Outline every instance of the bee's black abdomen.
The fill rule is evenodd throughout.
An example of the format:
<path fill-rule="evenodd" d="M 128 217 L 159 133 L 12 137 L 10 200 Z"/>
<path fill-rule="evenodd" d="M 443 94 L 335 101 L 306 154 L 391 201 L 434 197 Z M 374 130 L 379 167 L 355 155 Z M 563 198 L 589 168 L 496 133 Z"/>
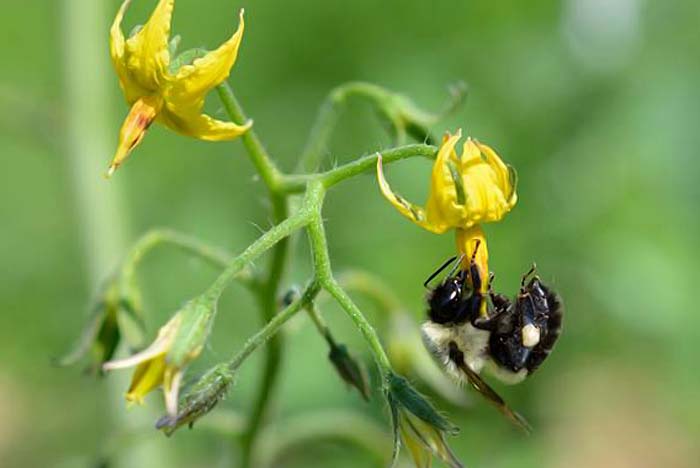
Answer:
<path fill-rule="evenodd" d="M 496 333 L 492 333 L 489 340 L 489 348 L 492 358 L 501 366 L 513 372 L 517 373 L 526 366 L 528 359 L 531 354 L 531 350 L 524 347 L 518 333 L 502 334 Z"/>
<path fill-rule="evenodd" d="M 537 280 L 533 280 L 517 297 L 513 304 L 509 301 L 502 303 L 503 313 L 498 314 L 495 326 L 489 340 L 489 351 L 494 361 L 502 367 L 516 373 L 526 368 L 529 375 L 537 369 L 551 352 L 561 332 L 562 327 L 563 307 L 560 297 Z M 523 346 L 522 329 L 527 324 L 535 325 L 540 330 L 540 339 L 537 345 L 531 348 Z"/>
<path fill-rule="evenodd" d="M 541 338 L 540 342 L 533 348 L 527 363 L 527 368 L 530 374 L 538 368 L 551 352 L 555 345 L 561 333 L 563 325 L 563 305 L 560 296 L 544 285 L 541 285 L 546 294 L 549 308 L 548 314 L 546 331 Z"/>

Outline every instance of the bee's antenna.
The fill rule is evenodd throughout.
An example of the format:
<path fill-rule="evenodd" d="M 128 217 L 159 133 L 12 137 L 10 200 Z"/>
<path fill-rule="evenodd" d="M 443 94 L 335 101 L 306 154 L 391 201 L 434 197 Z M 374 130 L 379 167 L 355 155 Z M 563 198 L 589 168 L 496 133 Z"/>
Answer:
<path fill-rule="evenodd" d="M 527 280 L 530 276 L 536 272 L 537 268 L 536 263 L 533 262 L 533 263 L 530 269 L 522 276 L 521 283 L 521 289 L 525 287 L 525 284 Z"/>
<path fill-rule="evenodd" d="M 424 287 L 428 288 L 428 283 L 432 280 L 438 275 L 453 262 L 458 259 L 458 256 L 453 256 L 441 265 L 435 272 L 431 274 L 428 278 L 423 284 Z M 457 263 L 456 267 L 451 270 L 449 276 L 452 276 L 457 268 L 458 268 L 464 255 L 459 257 L 459 262 Z"/>
<path fill-rule="evenodd" d="M 474 251 L 473 252 L 470 261 L 473 262 L 475 261 L 476 255 L 480 246 L 481 242 L 481 240 L 480 239 L 476 239 Z"/>
<path fill-rule="evenodd" d="M 453 268 L 452 268 L 448 274 L 448 277 L 450 277 L 454 275 L 456 271 L 461 265 L 465 255 L 463 254 L 461 254 L 457 259 L 457 261 Z"/>

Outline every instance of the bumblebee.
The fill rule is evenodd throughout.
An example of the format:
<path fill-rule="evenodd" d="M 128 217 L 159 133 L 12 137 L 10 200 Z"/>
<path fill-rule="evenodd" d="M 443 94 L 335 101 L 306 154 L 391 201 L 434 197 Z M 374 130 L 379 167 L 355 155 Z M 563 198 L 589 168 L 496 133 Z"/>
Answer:
<path fill-rule="evenodd" d="M 560 297 L 537 278 L 535 265 L 522 277 L 520 290 L 513 301 L 504 295 L 496 293 L 492 290 L 493 274 L 488 278 L 488 294 L 482 293 L 482 277 L 475 263 L 477 245 L 467 268 L 456 272 L 462 262 L 460 258 L 456 266 L 439 285 L 432 289 L 428 296 L 428 319 L 421 327 L 422 338 L 427 349 L 450 374 L 459 380 L 468 382 L 513 422 L 522 429 L 529 433 L 530 427 L 524 418 L 510 408 L 505 402 L 480 376 L 483 370 L 507 384 L 519 383 L 538 368 L 551 352 L 562 330 L 563 306 Z M 428 287 L 429 282 L 458 258 L 452 257 L 425 281 L 424 286 Z"/>

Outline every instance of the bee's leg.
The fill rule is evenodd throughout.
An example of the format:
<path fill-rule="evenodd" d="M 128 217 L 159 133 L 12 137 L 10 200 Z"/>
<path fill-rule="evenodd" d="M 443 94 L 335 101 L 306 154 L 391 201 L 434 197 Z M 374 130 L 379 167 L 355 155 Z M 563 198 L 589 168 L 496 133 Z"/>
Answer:
<path fill-rule="evenodd" d="M 472 321 L 472 325 L 479 329 L 490 330 L 494 330 L 502 328 L 504 320 L 509 322 L 508 318 L 512 315 L 512 309 L 510 300 L 504 296 L 499 294 L 497 299 L 504 302 L 498 307 L 492 307 L 487 303 L 488 316 L 484 316 L 476 315 Z M 482 296 L 481 300 L 486 302 L 486 298 Z"/>
<path fill-rule="evenodd" d="M 536 274 L 537 268 L 536 263 L 532 263 L 531 267 L 521 278 L 521 291 L 523 291 L 527 282 L 528 278 L 534 274 Z"/>
<path fill-rule="evenodd" d="M 494 330 L 504 318 L 504 314 L 508 313 L 511 308 L 511 301 L 504 295 L 495 293 L 492 286 L 495 276 L 492 272 L 489 276 L 488 289 L 488 294 L 491 301 L 491 307 L 489 307 L 488 302 L 486 308 L 487 312 L 487 316 L 476 315 L 472 322 L 475 327 L 488 330 Z M 486 298 L 482 296 L 482 300 L 486 302 Z"/>

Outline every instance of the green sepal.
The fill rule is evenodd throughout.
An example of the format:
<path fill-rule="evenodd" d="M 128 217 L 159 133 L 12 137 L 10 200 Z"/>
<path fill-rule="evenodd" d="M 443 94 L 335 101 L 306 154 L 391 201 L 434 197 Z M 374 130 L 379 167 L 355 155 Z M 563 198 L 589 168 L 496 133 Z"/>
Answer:
<path fill-rule="evenodd" d="M 216 299 L 207 295 L 203 295 L 191 300 L 181 309 L 176 313 L 180 315 L 180 322 L 171 347 L 166 356 L 166 363 L 177 368 L 182 368 L 193 358 L 197 356 L 204 346 L 211 332 L 216 310 Z"/>
<path fill-rule="evenodd" d="M 396 466 L 399 457 L 401 444 L 400 435 L 400 411 L 399 404 L 392 395 L 390 391 L 385 394 L 389 405 L 393 439 L 393 446 L 390 467 L 392 468 Z"/>
<path fill-rule="evenodd" d="M 518 180 L 518 175 L 516 170 L 512 165 L 507 165 L 509 182 L 511 189 L 507 197 L 508 202 L 512 199 L 517 190 Z"/>
<path fill-rule="evenodd" d="M 402 407 L 418 418 L 441 432 L 445 432 L 454 435 L 459 432 L 459 428 L 454 425 L 438 412 L 427 399 L 414 389 L 406 379 L 391 372 L 387 378 L 390 393 Z"/>
<path fill-rule="evenodd" d="M 192 48 L 194 49 L 189 49 L 183 52 L 173 59 L 171 61 L 169 65 L 169 72 L 173 75 L 177 73 L 180 68 L 185 65 L 189 65 L 193 63 L 196 59 L 204 57 L 208 52 L 206 49 L 200 48 Z"/>
<path fill-rule="evenodd" d="M 173 36 L 168 45 L 169 55 L 171 58 L 176 56 L 181 41 L 181 37 L 180 35 L 176 35 L 174 36 Z"/>
<path fill-rule="evenodd" d="M 458 168 L 456 166 L 452 161 L 447 161 L 447 165 L 454 183 L 456 194 L 456 200 L 457 204 L 461 205 L 465 205 L 467 197 L 464 188 L 463 181 Z"/>

